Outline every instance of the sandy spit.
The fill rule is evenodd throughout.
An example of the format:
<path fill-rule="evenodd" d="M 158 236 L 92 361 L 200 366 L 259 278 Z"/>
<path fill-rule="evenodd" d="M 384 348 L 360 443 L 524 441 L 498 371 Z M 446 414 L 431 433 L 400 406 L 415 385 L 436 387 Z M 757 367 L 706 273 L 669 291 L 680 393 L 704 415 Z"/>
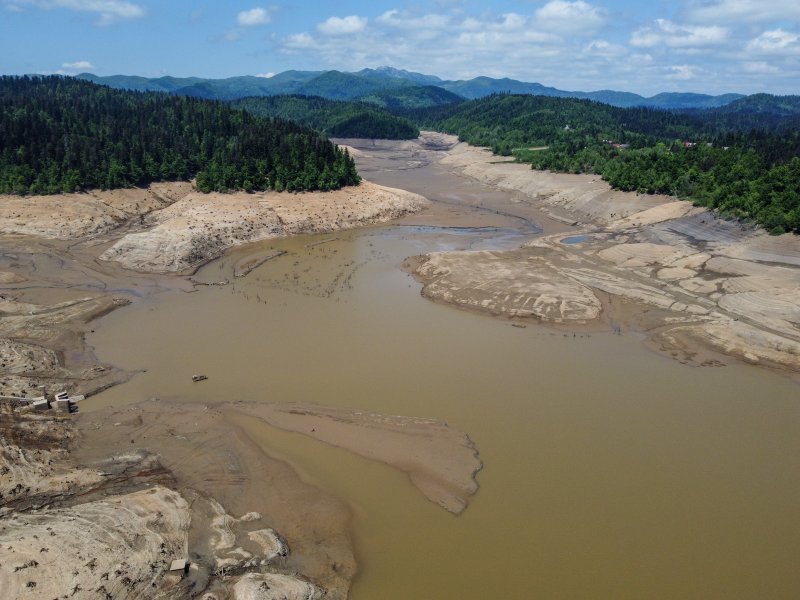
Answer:
<path fill-rule="evenodd" d="M 72 456 L 80 463 L 89 464 L 133 450 L 154 455 L 174 479 L 173 487 L 189 498 L 194 498 L 192 526 L 189 533 L 190 552 L 202 557 L 197 562 L 207 573 L 234 576 L 269 573 L 298 574 L 327 592 L 326 598 L 345 599 L 357 569 L 349 532 L 351 516 L 349 508 L 336 498 L 303 481 L 289 465 L 268 455 L 259 445 L 250 428 L 241 427 L 238 406 L 223 404 L 208 406 L 189 403 L 154 400 L 119 408 L 110 408 L 78 416 L 76 421 L 83 440 Z M 223 579 L 203 584 L 219 598 L 228 598 L 237 580 Z"/>
<path fill-rule="evenodd" d="M 362 410 L 299 404 L 243 404 L 234 405 L 239 411 L 262 420 L 277 428 L 302 434 L 365 457 L 390 465 L 407 473 L 413 484 L 430 500 L 454 514 L 459 514 L 466 509 L 469 499 L 478 489 L 475 477 L 482 466 L 476 447 L 465 433 L 449 427 L 444 423 L 425 418 L 377 414 Z"/>

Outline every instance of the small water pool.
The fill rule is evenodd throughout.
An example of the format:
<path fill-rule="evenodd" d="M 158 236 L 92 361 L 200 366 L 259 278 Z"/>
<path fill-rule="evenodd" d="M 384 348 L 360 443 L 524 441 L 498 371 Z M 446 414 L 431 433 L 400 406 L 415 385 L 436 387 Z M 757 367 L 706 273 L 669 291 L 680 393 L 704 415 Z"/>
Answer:
<path fill-rule="evenodd" d="M 585 235 L 576 235 L 578 236 L 573 236 L 561 239 L 561 242 L 565 244 L 579 244 L 584 242 L 589 238 Z"/>

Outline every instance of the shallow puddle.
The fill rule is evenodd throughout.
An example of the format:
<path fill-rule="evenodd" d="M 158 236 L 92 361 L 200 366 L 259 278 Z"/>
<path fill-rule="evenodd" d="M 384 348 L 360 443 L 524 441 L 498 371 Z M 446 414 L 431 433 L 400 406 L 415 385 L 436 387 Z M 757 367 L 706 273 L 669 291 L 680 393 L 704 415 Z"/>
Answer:
<path fill-rule="evenodd" d="M 579 235 L 577 236 L 573 236 L 567 237 L 562 239 L 561 242 L 565 244 L 579 244 L 585 242 L 589 237 L 585 235 Z"/>

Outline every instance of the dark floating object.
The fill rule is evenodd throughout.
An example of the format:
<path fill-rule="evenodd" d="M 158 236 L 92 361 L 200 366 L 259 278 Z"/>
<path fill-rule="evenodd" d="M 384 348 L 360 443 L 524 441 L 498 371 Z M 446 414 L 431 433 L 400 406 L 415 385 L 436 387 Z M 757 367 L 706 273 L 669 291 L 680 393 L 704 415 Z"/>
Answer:
<path fill-rule="evenodd" d="M 198 382 L 203 381 L 208 379 L 209 378 L 205 375 L 201 374 L 197 374 L 192 376 L 192 381 L 194 382 Z"/>

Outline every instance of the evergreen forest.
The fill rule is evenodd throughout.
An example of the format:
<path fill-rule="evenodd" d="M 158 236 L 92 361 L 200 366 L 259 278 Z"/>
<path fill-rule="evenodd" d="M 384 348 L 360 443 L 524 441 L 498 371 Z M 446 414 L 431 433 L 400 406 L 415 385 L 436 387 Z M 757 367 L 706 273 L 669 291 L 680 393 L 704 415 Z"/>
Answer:
<path fill-rule="evenodd" d="M 796 97 L 765 96 L 745 98 L 719 108 L 681 112 L 644 108 L 620 108 L 587 100 L 524 95 L 499 94 L 454 105 L 401 111 L 420 126 L 458 135 L 462 141 L 491 148 L 495 154 L 511 156 L 536 168 L 561 172 L 598 174 L 619 190 L 672 195 L 720 211 L 723 215 L 756 221 L 773 233 L 800 232 L 800 106 Z"/>
<path fill-rule="evenodd" d="M 200 191 L 257 190 L 296 191 L 337 189 L 361 181 L 351 157 L 315 131 L 284 120 L 258 117 L 220 102 L 159 93 L 116 90 L 77 79 L 62 77 L 4 77 L 0 77 L 0 193 L 29 194 L 48 194 L 94 188 L 106 189 L 144 185 L 153 181 L 195 179 Z"/>
<path fill-rule="evenodd" d="M 285 119 L 312 128 L 327 136 L 345 138 L 388 139 L 413 139 L 419 136 L 419 130 L 413 123 L 404 118 L 396 116 L 385 110 L 357 102 L 335 101 L 313 96 L 289 95 L 287 96 L 250 97 L 232 102 L 232 106 L 243 109 L 256 116 Z"/>

